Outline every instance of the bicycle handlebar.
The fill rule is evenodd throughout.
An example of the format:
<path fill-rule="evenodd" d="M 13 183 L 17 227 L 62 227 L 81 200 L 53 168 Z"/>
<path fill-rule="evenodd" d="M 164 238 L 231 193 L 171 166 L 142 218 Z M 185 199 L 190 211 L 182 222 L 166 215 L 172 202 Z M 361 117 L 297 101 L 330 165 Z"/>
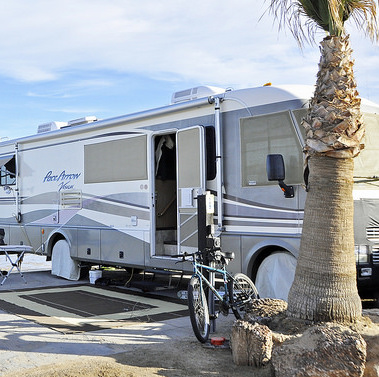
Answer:
<path fill-rule="evenodd" d="M 201 253 L 200 251 L 196 251 L 198 252 L 190 253 L 184 252 L 183 254 L 173 255 L 171 255 L 171 258 L 181 258 L 181 260 L 175 263 L 179 263 L 182 262 L 187 261 L 186 257 L 193 257 Z"/>
<path fill-rule="evenodd" d="M 186 261 L 188 261 L 187 257 L 193 257 L 191 258 L 199 257 L 203 258 L 205 253 L 207 253 L 210 258 L 210 260 L 219 260 L 221 263 L 226 264 L 229 262 L 225 259 L 234 259 L 234 254 L 233 252 L 224 254 L 221 249 L 221 247 L 214 247 L 210 248 L 205 248 L 204 252 L 200 251 L 198 251 L 191 253 L 184 252 L 183 254 L 179 255 L 174 255 L 170 257 L 176 258 L 180 257 L 182 259 L 179 261 L 175 263 L 180 263 Z"/>

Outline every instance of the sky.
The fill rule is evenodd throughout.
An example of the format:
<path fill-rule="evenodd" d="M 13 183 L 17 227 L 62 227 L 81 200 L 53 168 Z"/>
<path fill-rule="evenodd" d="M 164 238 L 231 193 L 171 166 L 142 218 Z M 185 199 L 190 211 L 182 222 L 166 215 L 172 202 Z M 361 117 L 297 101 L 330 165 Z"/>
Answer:
<path fill-rule="evenodd" d="M 173 92 L 201 85 L 207 85 L 235 89 L 260 86 L 268 82 L 274 85 L 297 84 L 315 85 L 319 56 L 319 44 L 307 45 L 301 50 L 289 30 L 279 30 L 273 16 L 266 12 L 269 1 L 261 0 L 190 0 L 63 0 L 0 0 L 0 139 L 11 139 L 36 133 L 38 125 L 52 121 L 66 121 L 92 115 L 103 119 L 168 105 Z M 375 45 L 351 24 L 347 24 L 354 53 L 356 78 L 361 96 L 379 103 L 379 47 Z M 322 40 L 324 34 L 320 33 L 318 41 Z"/>

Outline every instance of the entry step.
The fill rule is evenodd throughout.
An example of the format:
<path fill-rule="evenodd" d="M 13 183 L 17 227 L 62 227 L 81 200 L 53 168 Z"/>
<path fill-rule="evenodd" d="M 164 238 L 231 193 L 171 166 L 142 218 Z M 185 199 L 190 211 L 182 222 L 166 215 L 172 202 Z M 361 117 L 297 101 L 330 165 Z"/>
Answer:
<path fill-rule="evenodd" d="M 168 255 L 173 256 L 178 254 L 177 247 L 177 243 L 175 242 L 165 242 L 163 246 L 164 246 L 164 255 Z"/>

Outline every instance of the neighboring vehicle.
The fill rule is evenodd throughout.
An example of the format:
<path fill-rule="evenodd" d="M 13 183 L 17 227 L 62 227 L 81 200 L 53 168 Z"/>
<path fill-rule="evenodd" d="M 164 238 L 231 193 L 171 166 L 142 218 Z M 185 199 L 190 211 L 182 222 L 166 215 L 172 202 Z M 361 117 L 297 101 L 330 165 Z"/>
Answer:
<path fill-rule="evenodd" d="M 256 88 L 228 91 L 210 87 L 199 87 L 173 94 L 173 104 L 165 107 L 104 120 L 88 117 L 67 123 L 52 122 L 40 126 L 37 134 L 0 143 L 1 186 L 0 195 L 0 228 L 5 229 L 5 242 L 9 244 L 27 244 L 52 259 L 52 273 L 73 280 L 80 278 L 80 267 L 95 265 L 176 270 L 181 266 L 172 256 L 197 250 L 197 196 L 209 190 L 216 197 L 214 234 L 220 237 L 222 250 L 235 252 L 235 258 L 228 267 L 233 272 L 243 272 L 254 280 L 261 295 L 286 299 L 292 281 L 299 248 L 306 191 L 303 186 L 303 132 L 300 122 L 306 111 L 313 88 L 300 86 L 277 87 L 265 86 Z M 355 207 L 355 229 L 358 283 L 361 290 L 379 290 L 379 166 L 377 162 L 379 129 L 378 105 L 363 100 L 362 108 L 367 128 L 366 147 L 356 160 Z M 272 154 L 282 155 L 285 163 L 287 186 L 293 186 L 293 195 L 284 196 L 276 182 L 267 180 L 266 157 Z M 187 263 L 183 268 L 192 269 Z"/>

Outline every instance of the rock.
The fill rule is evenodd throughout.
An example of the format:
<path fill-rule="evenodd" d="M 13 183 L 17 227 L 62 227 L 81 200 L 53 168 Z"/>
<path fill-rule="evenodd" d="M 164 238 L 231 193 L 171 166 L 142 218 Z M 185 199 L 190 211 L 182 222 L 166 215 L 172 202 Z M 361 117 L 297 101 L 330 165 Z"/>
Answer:
<path fill-rule="evenodd" d="M 364 373 L 364 377 L 379 377 L 379 316 L 379 309 L 370 309 L 368 310 L 363 310 L 363 314 L 367 316 L 363 319 L 366 319 L 366 324 L 358 330 L 366 342 L 367 344 L 367 348 L 366 367 Z"/>
<path fill-rule="evenodd" d="M 242 320 L 238 320 L 233 324 L 231 336 L 231 344 L 233 360 L 235 364 L 240 366 L 245 365 L 260 367 L 265 365 L 270 362 L 273 344 L 271 331 L 267 326 L 256 323 L 252 324 Z"/>
<path fill-rule="evenodd" d="M 276 316 L 281 315 L 285 315 L 286 310 L 288 305 L 287 302 L 279 299 L 265 298 L 261 299 L 253 300 L 249 306 L 246 312 L 244 319 L 252 324 L 256 322 L 260 324 L 268 325 Z"/>
<path fill-rule="evenodd" d="M 256 323 L 268 326 L 272 332 L 272 336 L 274 347 L 286 341 L 293 336 L 297 336 L 310 326 L 303 321 L 301 321 L 287 317 L 286 311 L 287 309 L 287 302 L 277 299 L 265 298 L 263 299 L 254 300 L 250 305 L 244 317 L 245 320 L 251 323 Z"/>
<path fill-rule="evenodd" d="M 378 359 L 376 356 L 376 361 L 371 359 L 372 360 L 367 361 L 363 377 L 379 377 L 379 364 Z"/>
<path fill-rule="evenodd" d="M 364 377 L 379 377 L 379 332 L 376 336 L 370 335 L 362 335 L 365 340 L 367 344 L 367 350 L 366 365 L 364 373 Z"/>
<path fill-rule="evenodd" d="M 308 328 L 301 336 L 294 338 L 275 348 L 272 354 L 272 363 L 276 377 L 308 377 L 312 376 L 316 377 L 340 377 L 344 376 L 349 377 L 362 377 L 364 372 L 366 359 L 366 343 L 361 335 L 347 327 L 340 325 L 329 323 L 325 323 Z"/>
<path fill-rule="evenodd" d="M 364 317 L 356 324 L 350 325 L 350 328 L 331 323 L 315 326 L 310 322 L 301 321 L 288 317 L 286 313 L 287 303 L 281 300 L 271 299 L 260 299 L 254 301 L 249 307 L 244 319 L 252 324 L 267 325 L 271 331 L 272 350 L 271 361 L 267 367 L 275 366 L 276 376 L 350 376 L 379 377 L 379 309 L 369 309 L 363 310 Z M 363 364 L 366 354 L 366 365 Z"/>

